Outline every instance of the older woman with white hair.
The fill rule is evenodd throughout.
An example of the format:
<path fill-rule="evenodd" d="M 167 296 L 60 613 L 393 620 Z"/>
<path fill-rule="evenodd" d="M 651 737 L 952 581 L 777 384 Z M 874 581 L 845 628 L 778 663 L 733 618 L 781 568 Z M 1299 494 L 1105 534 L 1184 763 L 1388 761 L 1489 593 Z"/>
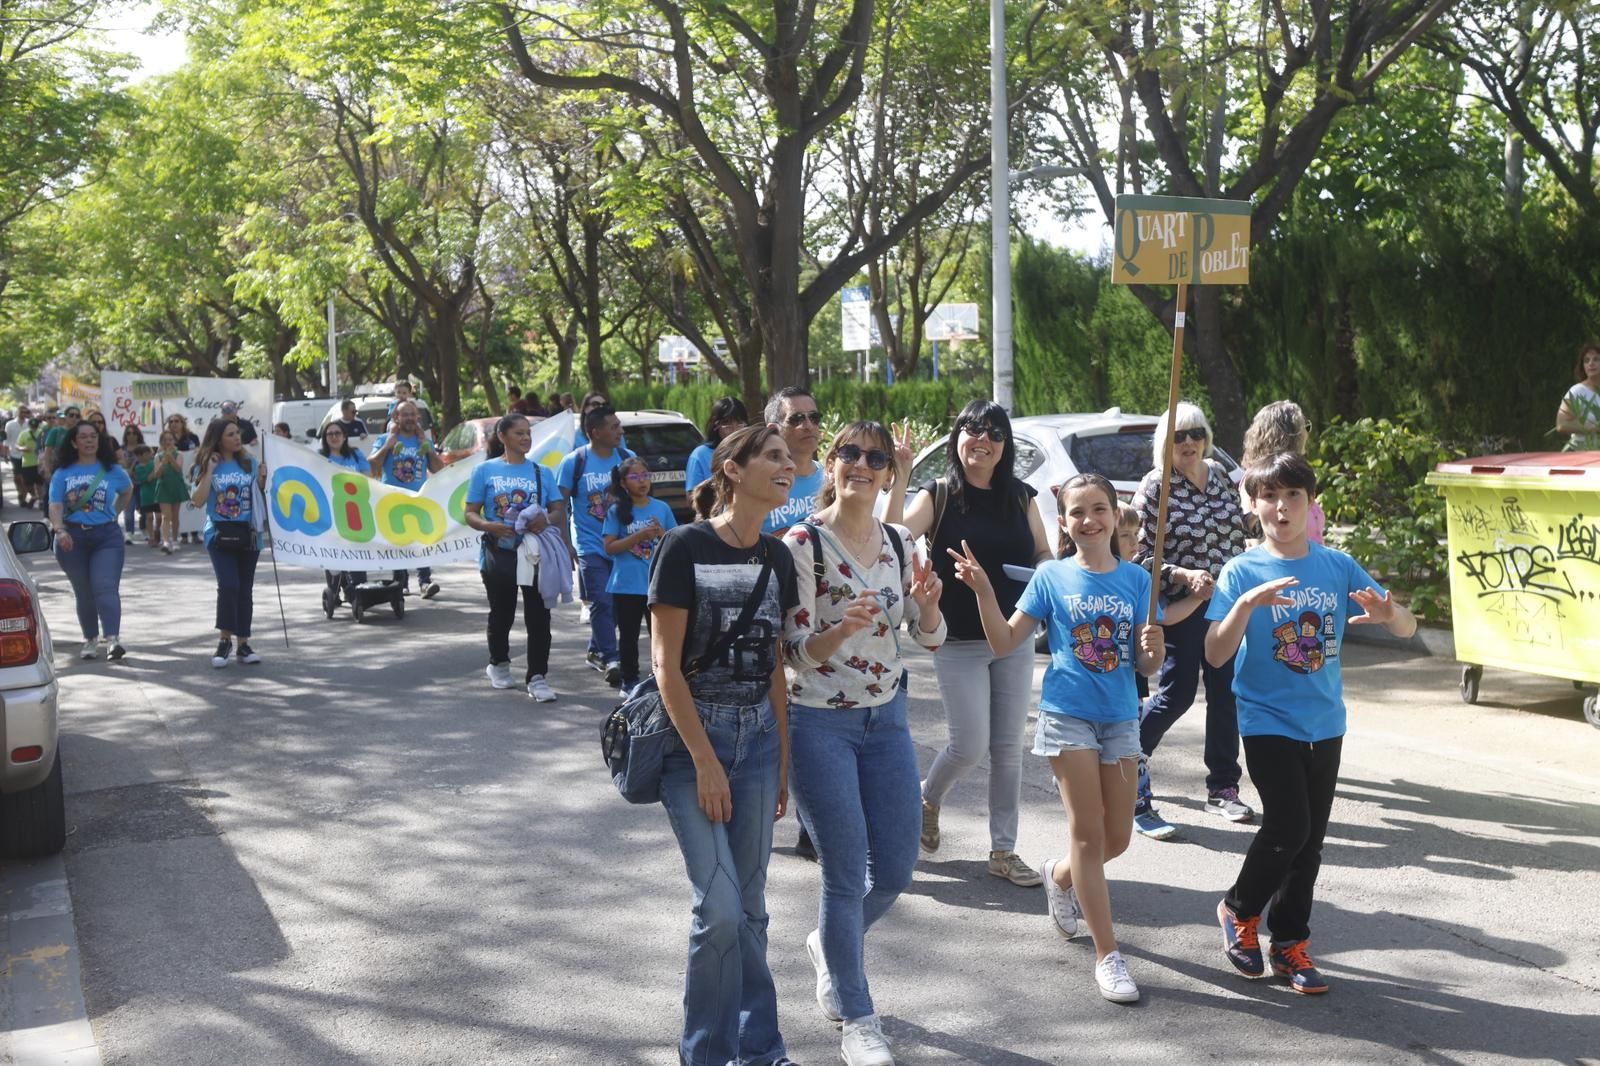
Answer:
<path fill-rule="evenodd" d="M 1232 659 L 1216 668 L 1203 658 L 1207 623 L 1204 610 L 1197 610 L 1180 622 L 1164 627 L 1166 652 L 1155 692 L 1141 708 L 1139 784 L 1134 827 L 1143 835 L 1163 840 L 1177 833 L 1154 809 L 1147 762 L 1167 730 L 1192 706 L 1201 677 L 1205 682 L 1207 714 L 1205 748 L 1207 809 L 1234 822 L 1251 822 L 1255 812 L 1238 797 L 1241 773 Z M 1209 599 L 1222 566 L 1247 548 L 1247 527 L 1237 488 L 1221 465 L 1213 459 L 1212 432 L 1203 410 L 1187 401 L 1176 405 L 1174 450 L 1160 583 L 1164 600 L 1172 603 L 1190 595 Z M 1161 485 L 1162 452 L 1167 438 L 1167 417 L 1164 413 L 1154 432 L 1154 467 L 1142 480 L 1132 502 L 1141 517 L 1136 562 L 1149 567 L 1153 558 Z"/>

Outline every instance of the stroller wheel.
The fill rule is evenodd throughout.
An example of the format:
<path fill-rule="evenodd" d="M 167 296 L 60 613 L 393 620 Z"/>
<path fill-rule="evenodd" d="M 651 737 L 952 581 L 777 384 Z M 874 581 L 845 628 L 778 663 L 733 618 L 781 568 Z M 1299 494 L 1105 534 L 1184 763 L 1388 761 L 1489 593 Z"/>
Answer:
<path fill-rule="evenodd" d="M 338 599 L 337 594 L 332 588 L 325 588 L 322 593 L 322 606 L 327 618 L 332 619 L 338 604 Z"/>
<path fill-rule="evenodd" d="M 403 618 L 405 613 L 405 605 L 403 595 L 395 595 L 390 601 L 394 614 L 396 618 Z"/>

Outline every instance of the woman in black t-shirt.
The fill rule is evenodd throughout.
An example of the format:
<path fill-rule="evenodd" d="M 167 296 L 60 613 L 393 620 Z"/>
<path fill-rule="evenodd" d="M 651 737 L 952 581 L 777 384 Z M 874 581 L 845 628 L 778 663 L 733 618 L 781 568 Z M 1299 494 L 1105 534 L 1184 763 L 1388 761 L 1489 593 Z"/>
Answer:
<path fill-rule="evenodd" d="M 711 476 L 696 489 L 696 510 L 709 519 L 668 531 L 652 562 L 649 591 L 654 676 L 677 735 L 663 760 L 661 798 L 681 847 L 695 902 L 686 970 L 685 1016 L 679 1056 L 683 1062 L 787 1062 L 777 1022 L 776 993 L 766 959 L 765 880 L 774 822 L 786 813 L 788 746 L 786 686 L 780 651 L 783 615 L 798 603 L 793 556 L 777 539 L 759 532 L 767 515 L 787 500 L 797 467 L 776 427 L 760 424 L 724 437 L 713 455 Z M 766 562 L 771 568 L 749 628 L 718 658 L 688 677 L 685 669 L 736 624 Z M 726 979 L 731 966 L 739 977 Z"/>
<path fill-rule="evenodd" d="M 944 587 L 939 605 L 948 625 L 948 639 L 934 654 L 936 675 L 947 716 L 949 743 L 936 757 L 923 783 L 922 847 L 931 853 L 939 847 L 938 810 L 947 791 L 988 754 L 991 764 L 989 785 L 990 873 L 1023 887 L 1039 886 L 1043 879 L 1015 853 L 1026 723 L 1032 688 L 1034 651 L 1030 640 L 1005 656 L 994 657 L 985 638 L 973 591 L 955 577 L 951 550 L 959 554 L 965 541 L 994 586 L 1003 613 L 1009 615 L 1026 585 L 1003 574 L 1005 564 L 1029 567 L 1051 556 L 1043 521 L 1033 502 L 1034 490 L 1015 475 L 1015 449 L 1008 413 L 992 401 L 974 400 L 959 413 L 949 439 L 944 511 L 938 515 L 939 484 L 926 482 L 904 512 L 904 523 L 913 537 L 929 534 L 932 561 Z M 893 501 L 887 519 L 895 521 Z"/>

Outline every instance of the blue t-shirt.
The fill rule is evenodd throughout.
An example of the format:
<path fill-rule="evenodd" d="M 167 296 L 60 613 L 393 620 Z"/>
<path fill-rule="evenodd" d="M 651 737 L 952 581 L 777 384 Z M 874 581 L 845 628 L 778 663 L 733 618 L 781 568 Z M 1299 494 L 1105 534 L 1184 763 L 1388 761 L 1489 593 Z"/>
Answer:
<path fill-rule="evenodd" d="M 716 447 L 708 442 L 700 445 L 691 452 L 686 463 L 685 480 L 686 490 L 690 490 L 711 476 L 711 461 Z"/>
<path fill-rule="evenodd" d="M 431 446 L 423 436 L 409 436 L 396 433 L 397 445 L 384 460 L 382 480 L 384 484 L 416 491 L 423 486 L 429 475 L 429 455 L 432 450 Z M 375 440 L 371 454 L 375 456 L 382 450 L 391 435 L 383 434 Z"/>
<path fill-rule="evenodd" d="M 1309 542 L 1305 558 L 1283 560 L 1260 545 L 1234 558 L 1221 571 L 1205 616 L 1212 621 L 1224 620 L 1236 601 L 1255 586 L 1278 578 L 1294 576 L 1300 582 L 1282 593 L 1295 602 L 1293 607 L 1259 607 L 1252 611 L 1235 663 L 1233 688 L 1237 698 L 1239 733 L 1244 736 L 1275 735 L 1312 743 L 1345 735 L 1346 724 L 1339 656 L 1347 620 L 1364 612 L 1349 593 L 1371 587 L 1381 594 L 1383 590 L 1354 559 L 1340 551 Z"/>
<path fill-rule="evenodd" d="M 648 594 L 649 572 L 651 561 L 660 542 L 659 538 L 641 541 L 628 550 L 610 557 L 613 561 L 612 571 L 605 590 L 609 593 L 644 596 Z M 602 528 L 602 545 L 604 536 L 626 537 L 649 525 L 653 517 L 665 531 L 673 529 L 677 524 L 669 506 L 659 499 L 652 498 L 641 507 L 634 508 L 632 521 L 623 529 L 619 520 L 618 509 L 614 504 L 609 510 Z"/>
<path fill-rule="evenodd" d="M 524 508 L 535 503 L 546 508 L 561 501 L 554 474 L 533 459 L 514 464 L 502 458 L 483 461 L 472 470 L 465 502 L 469 504 L 482 504 L 484 520 L 514 524 L 518 513 Z M 497 545 L 508 550 L 517 547 L 517 538 L 498 538 Z M 480 549 L 480 567 L 486 562 L 484 552 Z"/>
<path fill-rule="evenodd" d="M 330 452 L 325 458 L 334 464 L 364 473 L 368 473 L 371 469 L 367 458 L 360 449 L 352 446 L 350 456 L 346 457 L 337 452 Z"/>
<path fill-rule="evenodd" d="M 114 511 L 115 497 L 132 486 L 128 472 L 119 465 L 113 465 L 108 472 L 98 462 L 88 463 L 79 462 L 56 470 L 52 476 L 48 492 L 48 503 L 62 505 L 64 520 L 76 525 L 95 526 L 115 522 L 118 516 Z M 82 496 L 103 472 L 104 476 L 88 501 L 75 513 L 71 513 L 78 505 Z"/>
<path fill-rule="evenodd" d="M 559 487 L 571 494 L 571 509 L 576 535 L 576 547 L 580 556 L 605 554 L 601 531 L 606 515 L 614 502 L 610 494 L 611 471 L 630 455 L 618 447 L 609 457 L 603 458 L 589 450 L 585 452 L 581 486 L 574 486 L 573 482 L 581 449 L 576 449 L 564 458 L 556 474 Z"/>
<path fill-rule="evenodd" d="M 770 512 L 763 525 L 763 533 L 775 534 L 802 521 L 816 510 L 816 499 L 821 490 L 825 473 L 821 463 L 817 463 L 813 474 L 802 476 L 797 474 L 793 483 L 786 503 Z"/>
<path fill-rule="evenodd" d="M 1091 572 L 1072 557 L 1040 564 L 1017 602 L 1017 610 L 1048 623 L 1052 659 L 1043 679 L 1040 711 L 1100 722 L 1116 722 L 1137 719 L 1139 707 L 1136 685 L 1137 627 L 1147 622 L 1151 577 L 1145 569 L 1124 560 L 1110 573 Z"/>
<path fill-rule="evenodd" d="M 259 467 L 254 466 L 248 471 L 235 460 L 229 459 L 218 463 L 212 473 L 210 494 L 206 503 L 207 523 L 203 532 L 204 542 L 209 546 L 215 535 L 214 524 L 220 521 L 231 522 L 251 522 L 253 518 L 253 487 Z"/>

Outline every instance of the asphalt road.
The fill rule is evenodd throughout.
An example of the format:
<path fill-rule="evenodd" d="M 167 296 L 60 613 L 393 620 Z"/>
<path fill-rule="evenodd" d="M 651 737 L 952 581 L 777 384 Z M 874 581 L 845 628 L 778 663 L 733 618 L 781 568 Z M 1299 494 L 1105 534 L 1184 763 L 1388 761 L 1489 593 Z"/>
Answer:
<path fill-rule="evenodd" d="M 259 667 L 211 670 L 213 587 L 204 554 L 192 548 L 168 559 L 133 548 L 124 584 L 126 661 L 81 663 L 66 582 L 49 558 L 34 560 L 63 666 L 63 739 L 71 832 L 65 856 L 88 1015 L 103 1062 L 132 1064 L 541 1063 L 666 1065 L 674 1062 L 689 893 L 663 812 L 621 802 L 601 769 L 596 725 L 611 702 L 583 661 L 576 606 L 558 612 L 553 706 L 489 689 L 483 675 L 484 601 L 472 569 L 442 569 L 440 599 L 361 625 L 320 614 L 317 571 L 280 571 L 291 647 L 284 647 L 270 566 L 257 582 Z M 1314 913 L 1314 952 L 1334 990 L 1316 1001 L 1226 971 L 1212 914 L 1253 832 L 1202 812 L 1201 712 L 1173 729 L 1154 764 L 1158 797 L 1185 834 L 1170 844 L 1139 839 L 1110 869 L 1118 933 L 1145 998 L 1133 1008 L 1104 1003 L 1094 990 L 1091 947 L 1055 936 L 1041 894 L 987 877 L 983 779 L 975 773 L 946 802 L 944 847 L 867 942 L 874 994 L 902 1062 L 1030 1066 L 1074 1062 L 1600 1062 L 1600 735 L 1582 721 L 1567 683 L 1489 671 L 1478 707 L 1459 703 L 1453 662 L 1351 646 L 1345 666 L 1352 725 Z M 815 923 L 817 869 L 792 855 L 793 821 L 780 827 L 770 872 L 771 956 L 790 1053 L 802 1064 L 837 1062 L 838 1032 L 818 1015 L 802 939 Z M 1020 850 L 1033 864 L 1062 851 L 1066 825 L 1043 760 L 1028 756 Z M 924 765 L 943 742 L 944 726 L 929 663 L 919 654 L 912 673 L 913 728 Z"/>

